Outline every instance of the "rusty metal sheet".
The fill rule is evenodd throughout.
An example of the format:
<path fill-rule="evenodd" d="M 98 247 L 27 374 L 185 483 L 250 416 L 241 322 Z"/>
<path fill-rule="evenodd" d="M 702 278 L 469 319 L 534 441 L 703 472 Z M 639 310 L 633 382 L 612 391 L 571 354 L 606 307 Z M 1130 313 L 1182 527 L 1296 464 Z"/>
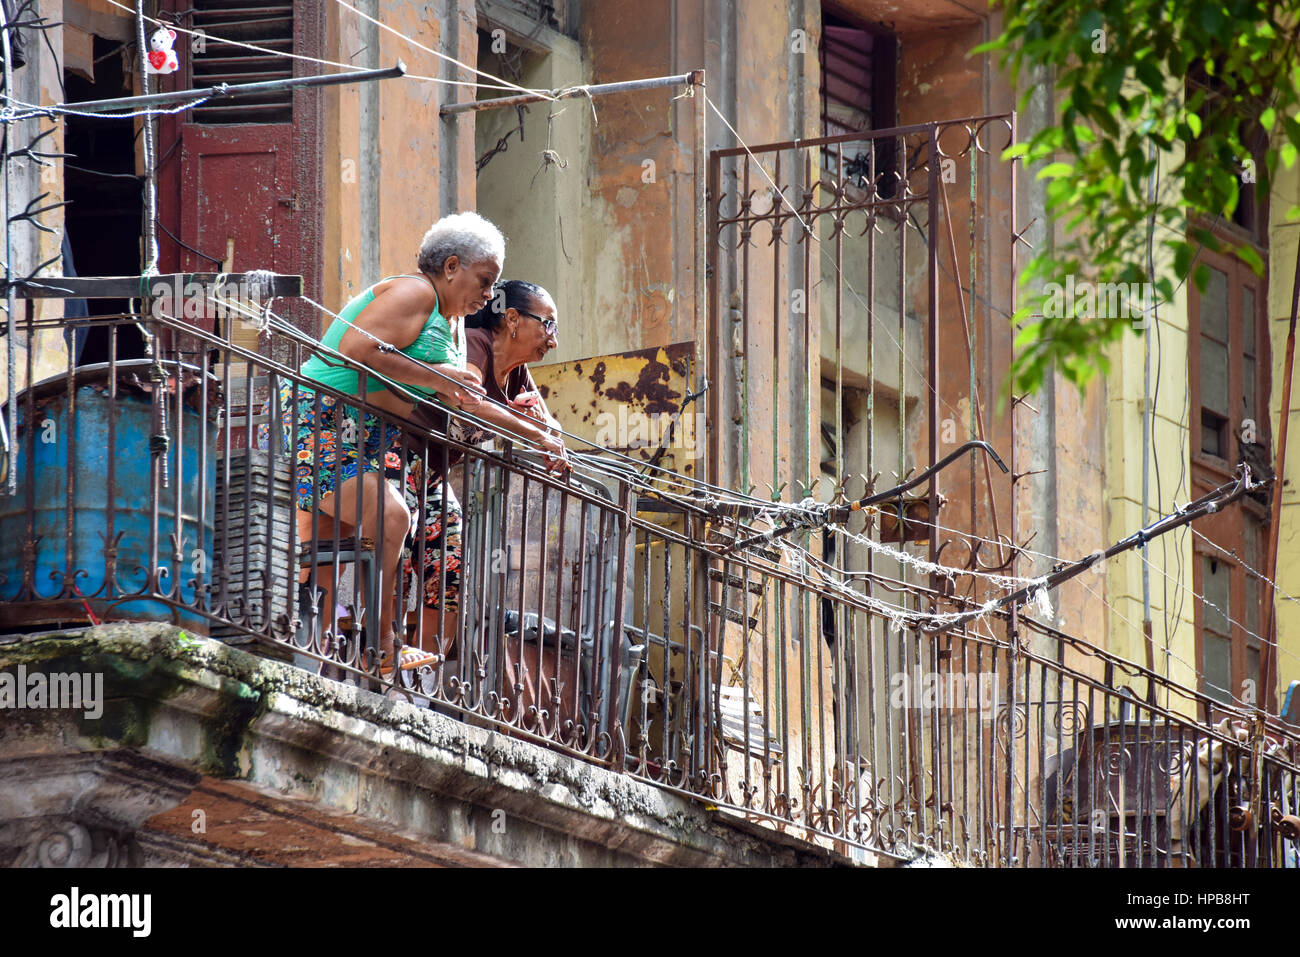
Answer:
<path fill-rule="evenodd" d="M 661 466 L 693 477 L 705 451 L 704 403 L 691 401 L 684 414 L 678 415 L 691 392 L 696 370 L 696 343 L 689 341 L 659 347 L 585 358 L 551 365 L 529 367 L 549 407 L 565 429 L 592 442 L 648 462 L 662 446 Z"/>

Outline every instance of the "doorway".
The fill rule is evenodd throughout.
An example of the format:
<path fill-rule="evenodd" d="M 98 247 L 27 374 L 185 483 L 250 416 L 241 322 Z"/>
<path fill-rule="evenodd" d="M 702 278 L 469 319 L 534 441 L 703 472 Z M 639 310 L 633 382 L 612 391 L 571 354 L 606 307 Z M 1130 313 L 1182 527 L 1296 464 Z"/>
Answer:
<path fill-rule="evenodd" d="M 65 199 L 64 274 L 84 276 L 130 276 L 139 274 L 143 203 L 142 179 L 136 174 L 136 123 L 122 119 L 69 115 L 65 122 L 65 146 L 64 177 Z M 95 35 L 93 81 L 78 72 L 63 72 L 67 102 L 123 97 L 130 92 L 124 67 L 123 43 Z M 108 329 L 80 330 L 69 346 L 75 350 L 75 364 L 81 366 L 108 361 Z M 131 302 L 124 298 L 65 300 L 65 317 L 127 313 Z M 117 359 L 145 358 L 145 339 L 135 324 L 118 325 Z"/>

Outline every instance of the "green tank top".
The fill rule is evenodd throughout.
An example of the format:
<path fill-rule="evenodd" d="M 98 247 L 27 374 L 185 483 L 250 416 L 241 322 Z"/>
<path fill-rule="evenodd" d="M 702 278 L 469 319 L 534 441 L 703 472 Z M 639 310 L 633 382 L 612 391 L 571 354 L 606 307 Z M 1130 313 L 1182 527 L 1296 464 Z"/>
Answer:
<path fill-rule="evenodd" d="M 436 305 L 413 342 L 398 351 L 425 364 L 448 364 L 460 369 L 466 369 L 466 352 L 463 330 L 458 326 L 454 332 Z M 362 394 L 358 386 L 359 373 L 326 356 L 314 355 L 303 364 L 301 372 L 304 377 L 344 393 L 355 395 Z M 376 283 L 349 301 L 329 327 L 321 341 L 327 349 L 336 352 L 347 329 L 373 300 Z M 365 392 L 375 391 L 396 384 L 385 377 L 367 375 Z M 401 387 L 426 398 L 433 398 L 435 394 L 431 389 L 402 383 Z M 382 281 L 403 277 L 388 277 Z"/>

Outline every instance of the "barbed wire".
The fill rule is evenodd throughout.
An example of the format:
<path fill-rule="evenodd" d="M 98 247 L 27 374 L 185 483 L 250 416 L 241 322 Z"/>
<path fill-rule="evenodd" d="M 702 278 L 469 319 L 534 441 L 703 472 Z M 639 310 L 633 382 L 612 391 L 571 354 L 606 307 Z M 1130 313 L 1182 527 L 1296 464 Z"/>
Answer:
<path fill-rule="evenodd" d="M 28 103 L 5 95 L 6 101 L 32 111 L 27 113 L 18 113 L 10 107 L 0 108 L 0 123 L 14 122 L 38 117 L 53 118 L 60 116 L 72 116 L 97 119 L 112 119 L 131 118 L 177 114 L 201 105 L 211 99 L 212 95 L 205 95 L 171 108 L 156 107 L 121 113 L 112 113 L 90 112 L 77 110 L 74 105 L 59 104 L 46 106 Z"/>

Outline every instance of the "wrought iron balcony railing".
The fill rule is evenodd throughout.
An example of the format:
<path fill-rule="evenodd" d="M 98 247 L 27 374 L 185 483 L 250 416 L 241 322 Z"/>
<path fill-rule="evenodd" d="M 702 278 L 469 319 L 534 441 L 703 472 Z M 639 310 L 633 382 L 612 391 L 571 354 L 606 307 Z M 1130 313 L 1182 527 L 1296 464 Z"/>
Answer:
<path fill-rule="evenodd" d="M 865 593 L 830 565 L 781 545 L 727 552 L 744 499 L 674 490 L 672 476 L 649 477 L 614 459 L 583 455 L 573 475 L 561 478 L 507 444 L 502 452 L 468 445 L 319 386 L 304 407 L 306 341 L 294 342 L 294 362 L 277 362 L 174 319 L 119 316 L 84 321 L 107 330 L 110 362 L 68 371 L 18 394 L 19 495 L 0 500 L 0 627 L 20 634 L 78 621 L 161 619 L 350 682 L 530 739 L 834 849 L 910 858 L 924 852 L 979 866 L 1297 866 L 1298 743 L 1280 727 L 1242 714 L 1211 726 L 1213 701 L 1094 648 L 1100 679 L 966 623 L 942 635 L 909 628 L 897 605 Z M 444 454 L 461 460 L 444 478 L 463 508 L 457 612 L 447 576 L 434 576 L 435 612 L 418 614 L 426 591 L 404 573 L 386 581 L 375 570 L 394 540 L 383 522 L 371 533 L 298 515 L 295 463 L 284 440 L 330 399 L 360 435 L 365 413 L 401 434 L 386 454 L 394 487 L 405 487 L 414 467 L 441 472 Z M 441 656 L 417 668 L 385 674 L 378 623 L 389 601 L 403 641 Z M 899 600 L 941 615 L 979 607 L 976 599 L 919 587 Z M 144 359 L 117 359 L 118 330 L 142 323 L 155 353 Z M 414 513 L 430 513 L 430 486 L 414 482 Z M 453 518 L 449 497 L 439 495 L 431 513 L 445 529 Z M 1116 672 L 1152 689 L 1141 701 L 1115 682 Z M 426 537 L 411 540 L 413 568 L 424 568 Z M 435 557 L 448 569 L 455 542 L 442 536 Z M 337 505 L 341 516 L 363 511 L 360 495 Z M 324 448 L 318 424 L 307 428 L 316 449 Z M 1051 632 L 1024 614 L 1020 626 Z"/>

